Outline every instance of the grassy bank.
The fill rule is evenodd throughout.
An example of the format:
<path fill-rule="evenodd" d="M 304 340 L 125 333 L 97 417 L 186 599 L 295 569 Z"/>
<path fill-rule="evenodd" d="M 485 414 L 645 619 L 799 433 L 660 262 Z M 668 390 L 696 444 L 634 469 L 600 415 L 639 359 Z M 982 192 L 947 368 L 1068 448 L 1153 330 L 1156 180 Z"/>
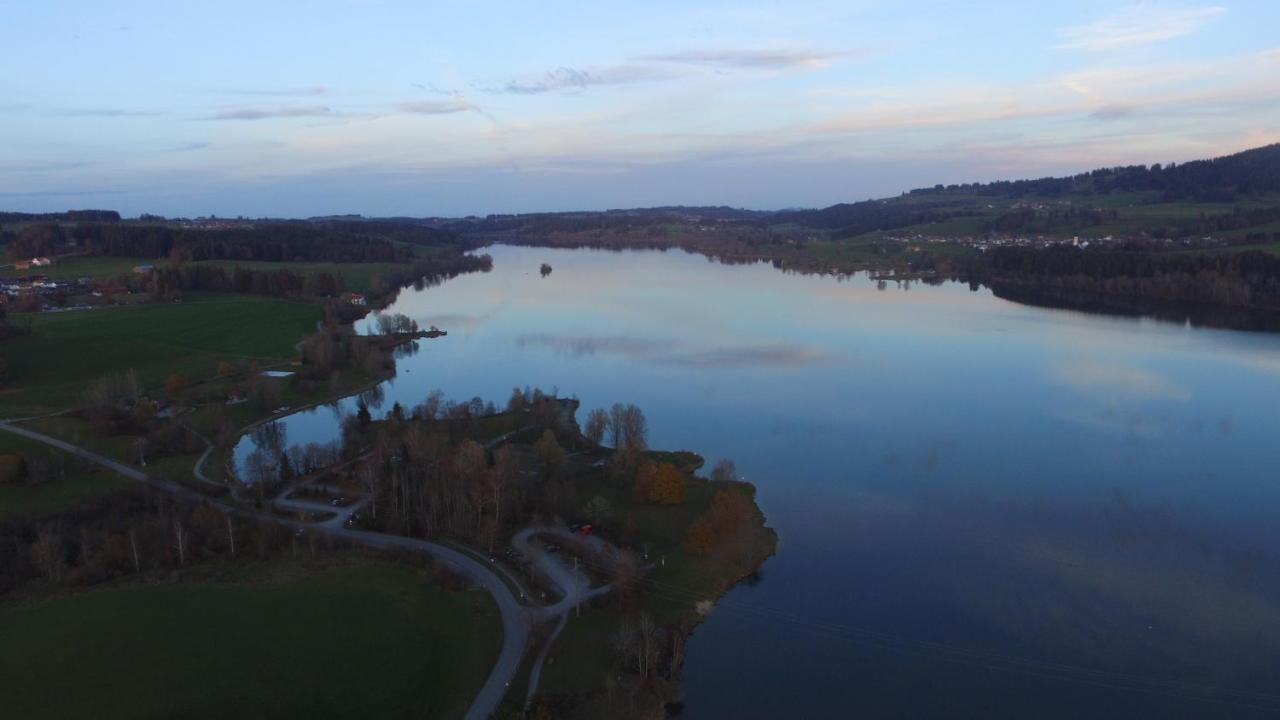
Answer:
<path fill-rule="evenodd" d="M 0 665 L 0 705 L 8 716 L 25 718 L 250 717 L 461 717 L 491 668 L 500 648 L 500 624 L 493 602 L 481 591 L 450 592 L 430 584 L 424 573 L 384 564 L 363 564 L 311 571 L 290 567 L 236 571 L 245 577 L 156 585 L 134 585 L 0 609 Z"/>

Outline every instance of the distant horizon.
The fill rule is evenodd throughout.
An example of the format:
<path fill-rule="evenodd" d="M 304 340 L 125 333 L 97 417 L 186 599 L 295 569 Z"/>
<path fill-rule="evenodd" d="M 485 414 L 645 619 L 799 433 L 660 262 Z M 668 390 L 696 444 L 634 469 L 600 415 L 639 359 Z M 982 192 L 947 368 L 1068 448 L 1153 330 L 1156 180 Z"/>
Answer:
<path fill-rule="evenodd" d="M 18 207 L 0 206 L 0 212 L 47 214 L 97 210 L 118 212 L 123 220 L 138 220 L 143 215 L 154 215 L 169 219 L 187 219 L 210 218 L 233 220 L 303 220 L 333 217 L 359 217 L 367 219 L 398 218 L 451 220 L 495 215 L 596 213 L 665 209 L 723 207 L 746 212 L 772 213 L 799 210 L 819 209 L 833 205 L 886 199 L 933 187 L 938 184 L 947 185 L 987 184 L 995 182 L 1034 180 L 1046 178 L 1066 177 L 1098 169 L 1123 166 L 1120 164 L 1110 164 L 1032 177 L 1005 177 L 982 180 L 963 180 L 919 185 L 890 194 L 873 197 L 848 199 L 822 205 L 813 204 L 766 208 L 723 204 L 685 202 L 648 205 L 630 205 L 590 208 L 538 209 L 515 212 L 485 211 L 457 214 L 398 212 L 373 214 L 368 212 L 325 212 L 306 215 L 249 215 L 244 213 L 214 212 L 189 214 L 181 213 L 168 214 L 145 210 L 134 212 L 127 212 L 115 207 L 70 206 L 61 208 L 33 210 Z M 1221 157 L 1269 146 L 1263 145 L 1243 148 L 1216 156 L 1130 163 L 1144 166 L 1178 164 Z"/>
<path fill-rule="evenodd" d="M 105 4 L 74 0 L 44 3 L 0 6 L 0 39 L 9 69 L 0 80 L 0 206 L 41 213 L 74 206 L 118 208 L 125 215 L 305 217 L 351 211 L 368 216 L 432 216 L 579 211 L 672 205 L 727 206 L 751 209 L 813 207 L 883 197 L 930 185 L 1072 174 L 1101 166 L 1183 162 L 1280 142 L 1280 6 L 1259 0 L 1222 3 L 1175 0 L 1096 0 L 1059 6 L 836 3 L 657 1 L 639 10 L 626 4 L 520 3 L 435 7 L 399 0 L 378 4 L 227 3 L 181 9 L 147 0 Z"/>

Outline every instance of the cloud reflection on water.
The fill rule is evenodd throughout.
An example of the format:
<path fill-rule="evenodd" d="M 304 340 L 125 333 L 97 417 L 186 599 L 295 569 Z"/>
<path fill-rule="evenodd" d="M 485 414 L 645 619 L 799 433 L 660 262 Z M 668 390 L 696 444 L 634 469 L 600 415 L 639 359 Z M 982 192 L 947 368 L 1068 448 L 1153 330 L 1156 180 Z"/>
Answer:
<path fill-rule="evenodd" d="M 682 342 L 669 339 L 626 336 L 588 335 L 569 336 L 540 333 L 520 335 L 515 340 L 520 348 L 545 348 L 562 357 L 580 358 L 598 355 L 612 355 L 646 363 L 712 368 L 805 366 L 826 360 L 830 358 L 820 347 L 782 344 L 721 346 L 706 348 L 689 348 Z"/>
<path fill-rule="evenodd" d="M 1082 393 L 1120 394 L 1129 397 L 1182 401 L 1190 400 L 1191 395 L 1187 390 L 1161 375 L 1147 370 L 1115 364 L 1107 364 L 1092 359 L 1056 365 L 1051 372 L 1054 379 Z"/>

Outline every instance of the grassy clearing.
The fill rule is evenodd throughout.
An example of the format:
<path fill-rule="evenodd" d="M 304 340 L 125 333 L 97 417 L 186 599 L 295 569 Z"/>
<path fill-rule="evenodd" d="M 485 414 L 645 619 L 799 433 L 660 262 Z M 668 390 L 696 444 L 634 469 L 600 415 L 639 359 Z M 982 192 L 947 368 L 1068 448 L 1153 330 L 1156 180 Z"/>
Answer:
<path fill-rule="evenodd" d="M 66 477 L 33 486 L 19 485 L 0 485 L 0 521 L 18 518 L 38 517 L 66 510 L 135 484 L 130 480 L 105 470 L 70 472 Z M 6 433 L 0 433 L 0 454 L 18 454 L 28 457 L 44 458 L 64 454 L 57 450 L 31 440 Z"/>
<path fill-rule="evenodd" d="M 546 694 L 569 693 L 590 693 L 606 687 L 609 677 L 616 673 L 616 658 L 610 646 L 610 640 L 624 619 L 623 614 L 611 605 L 584 609 L 579 617 L 571 617 L 544 664 L 538 693 Z"/>
<path fill-rule="evenodd" d="M 134 368 L 145 387 L 158 387 L 169 374 L 180 373 L 193 380 L 214 376 L 219 361 L 241 359 L 276 362 L 293 356 L 295 343 L 315 328 L 323 313 L 320 306 L 259 297 L 214 295 L 171 304 L 17 316 L 12 320 L 20 326 L 30 322 L 31 334 L 5 341 L 0 347 L 7 366 L 10 386 L 0 393 L 0 413 L 9 417 L 47 412 L 76 405 L 86 383 L 103 375 Z"/>
<path fill-rule="evenodd" d="M 500 647 L 501 630 L 496 607 L 482 591 L 449 592 L 432 585 L 421 572 L 381 563 L 346 566 L 317 571 L 295 570 L 228 583 L 225 579 L 154 585 L 134 585 L 0 609 L 0 674 L 0 704 L 8 716 L 25 718 L 250 717 L 461 717 L 491 668 Z"/>

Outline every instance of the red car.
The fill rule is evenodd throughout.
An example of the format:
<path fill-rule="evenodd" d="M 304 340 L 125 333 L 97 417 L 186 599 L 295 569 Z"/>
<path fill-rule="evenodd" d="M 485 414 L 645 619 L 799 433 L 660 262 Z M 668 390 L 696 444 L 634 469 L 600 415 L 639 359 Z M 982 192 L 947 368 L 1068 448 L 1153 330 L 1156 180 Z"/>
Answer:
<path fill-rule="evenodd" d="M 585 524 L 580 526 L 577 530 L 578 534 L 585 535 L 591 535 L 593 531 L 593 526 L 589 524 Z"/>

